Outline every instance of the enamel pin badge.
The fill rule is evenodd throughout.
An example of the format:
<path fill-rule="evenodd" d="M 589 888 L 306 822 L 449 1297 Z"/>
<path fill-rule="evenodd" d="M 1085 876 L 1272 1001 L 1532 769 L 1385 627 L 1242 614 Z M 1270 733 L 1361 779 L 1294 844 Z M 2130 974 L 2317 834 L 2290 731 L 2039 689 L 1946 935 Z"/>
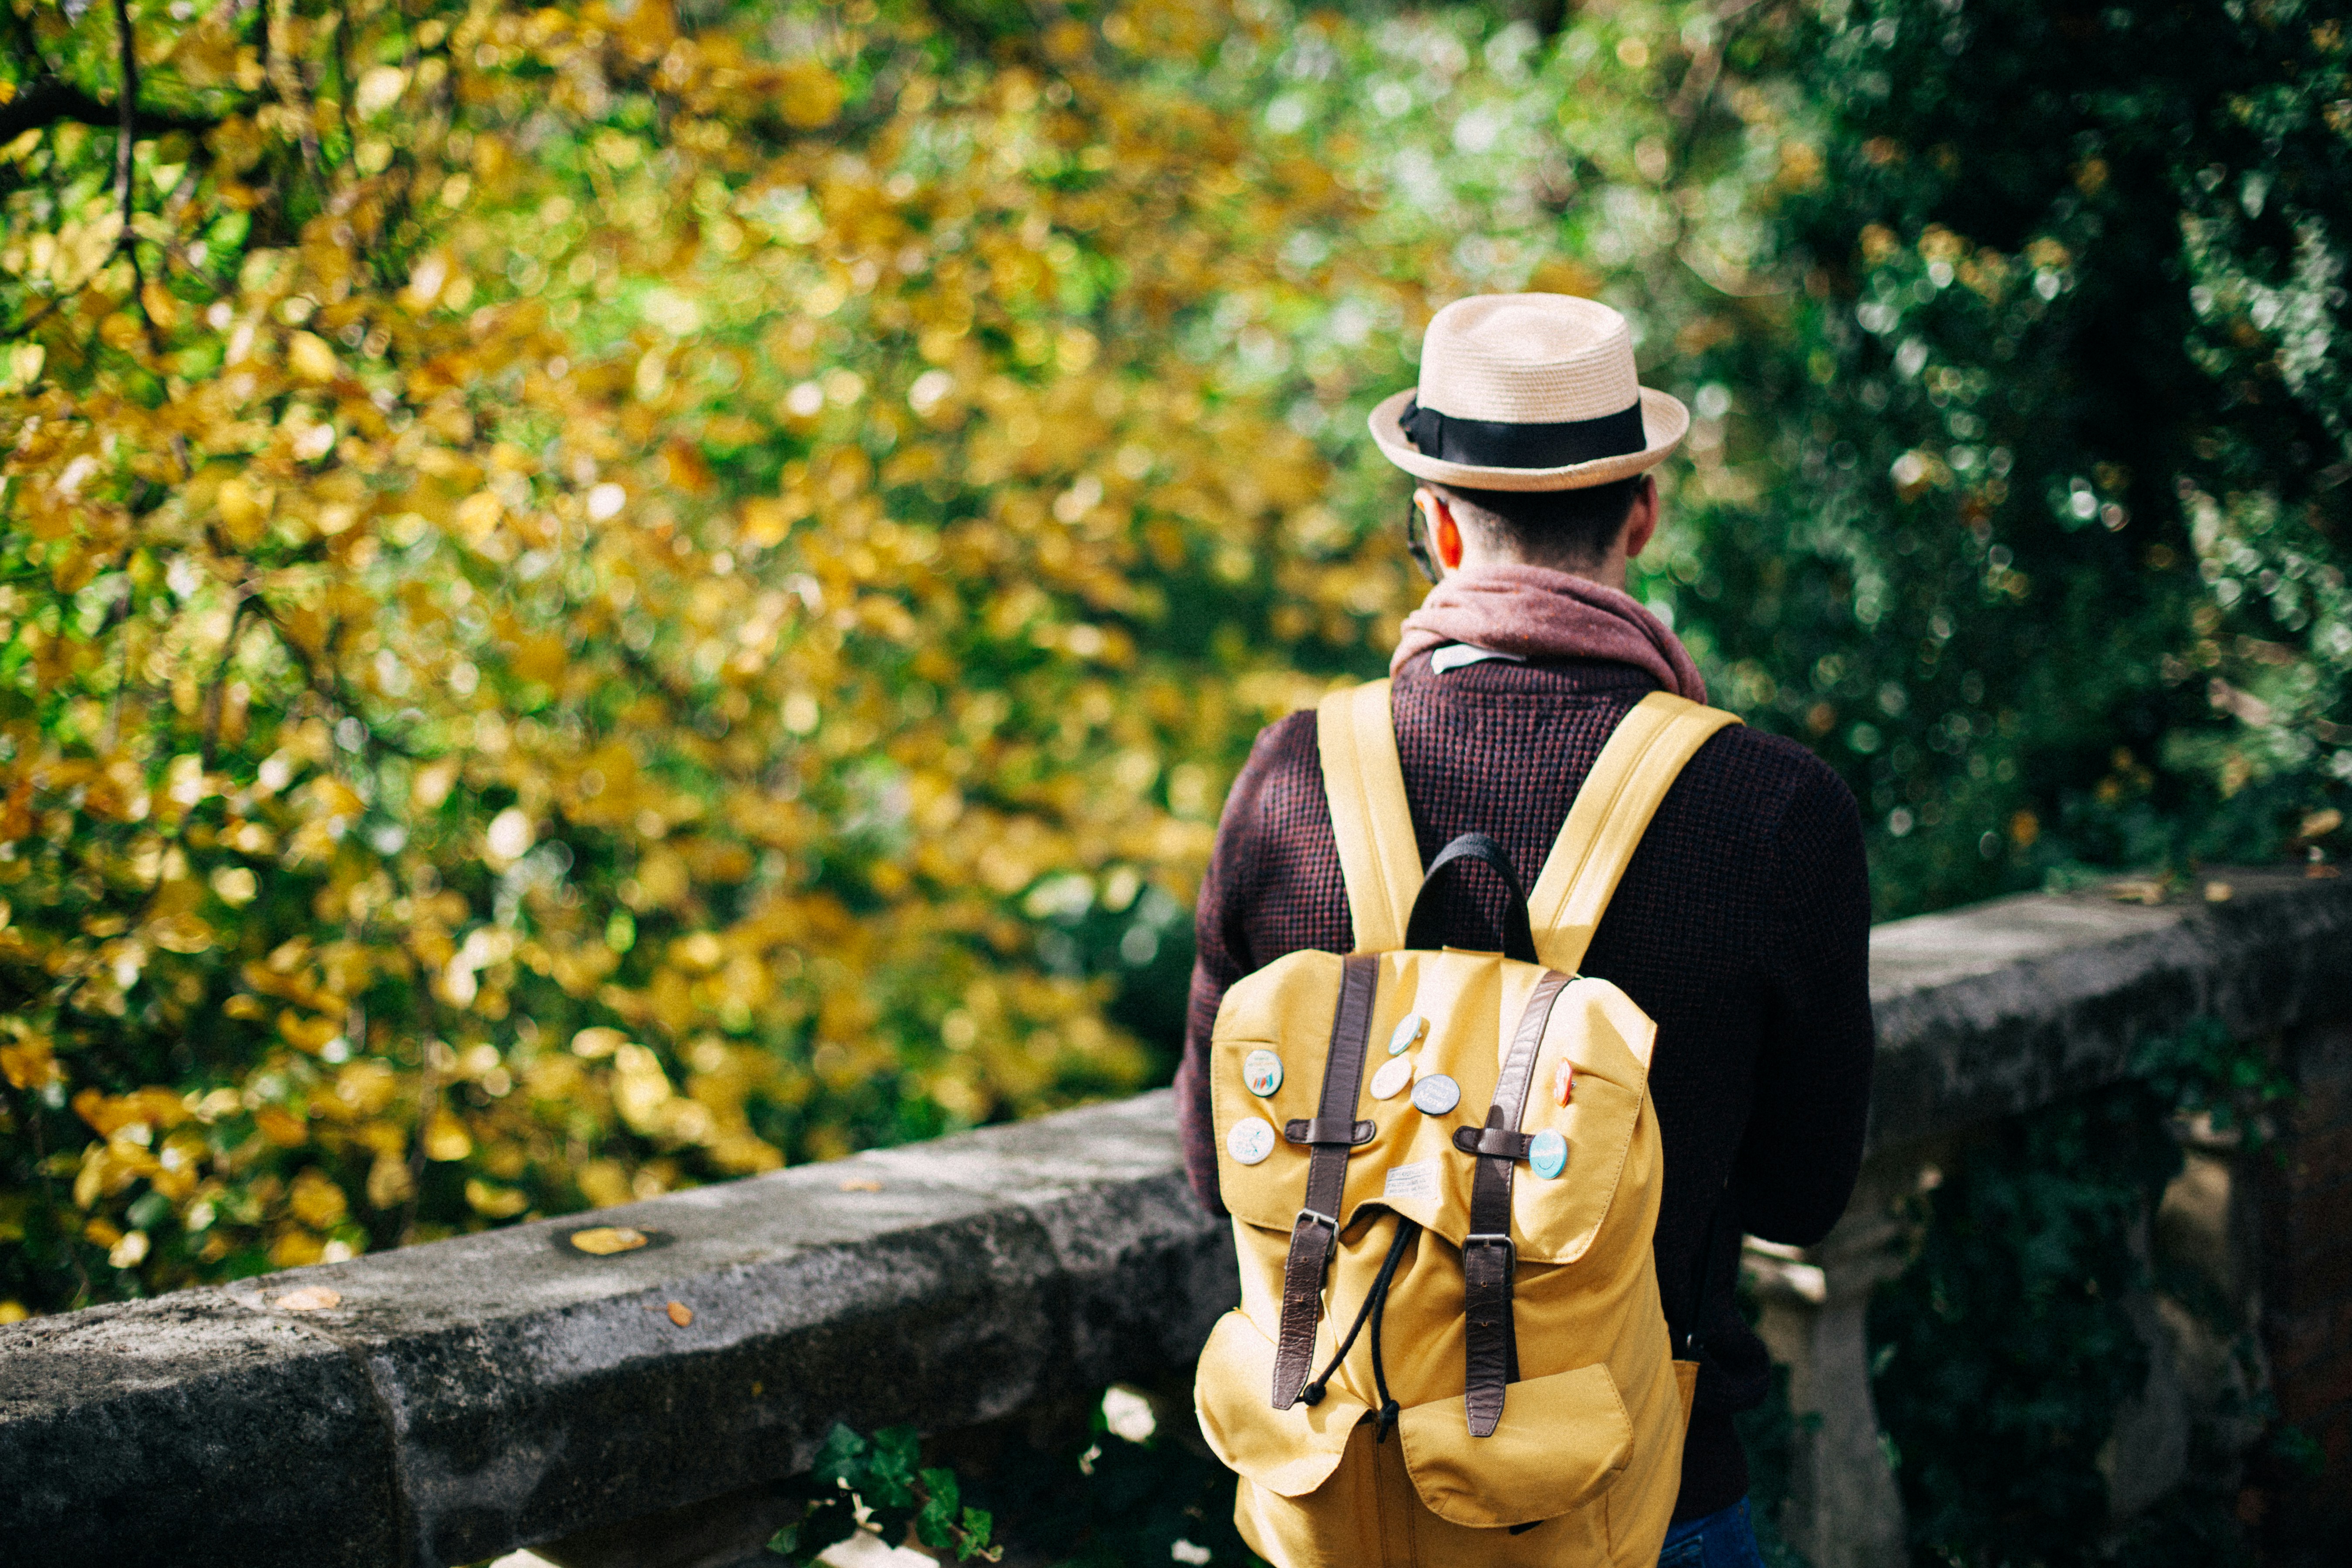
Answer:
<path fill-rule="evenodd" d="M 1284 1079 L 1284 1068 L 1280 1058 L 1274 1051 L 1261 1048 L 1251 1051 L 1244 1058 L 1243 1068 L 1244 1083 L 1250 1092 L 1260 1098 L 1269 1097 L 1278 1089 Z"/>

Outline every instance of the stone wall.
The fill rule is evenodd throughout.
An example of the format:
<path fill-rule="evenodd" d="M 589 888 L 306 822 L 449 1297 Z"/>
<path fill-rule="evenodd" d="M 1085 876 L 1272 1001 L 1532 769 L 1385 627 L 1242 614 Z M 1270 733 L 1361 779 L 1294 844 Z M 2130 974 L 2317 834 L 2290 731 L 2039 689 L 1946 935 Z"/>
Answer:
<path fill-rule="evenodd" d="M 1030 1122 L 214 1289 L 0 1328 L 0 1535 L 13 1564 L 378 1564 L 436 1568 L 540 1542 L 577 1565 L 751 1563 L 775 1517 L 772 1484 L 804 1467 L 832 1421 L 948 1431 L 1187 1362 L 1237 1289 L 1226 1233 L 1188 1197 L 1164 1091 Z M 1802 1432 L 1788 1524 L 1822 1568 L 1898 1562 L 1903 1521 L 1872 1414 L 1861 1317 L 1871 1285 L 1901 1261 L 1888 1202 L 1953 1135 L 2122 1076 L 2145 1039 L 2200 1014 L 2221 1017 L 2245 1039 L 2276 1035 L 2303 1092 L 2284 1127 L 2288 1163 L 2245 1181 L 2227 1150 L 2201 1155 L 2222 1174 L 2168 1205 L 2164 1234 L 2240 1236 L 2269 1331 L 2280 1404 L 2324 1441 L 2344 1482 L 2352 1305 L 2352 883 L 2238 875 L 2231 901 L 2142 909 L 2095 895 L 2021 898 L 1877 929 L 1873 964 L 1882 1049 L 1868 1171 L 1850 1214 L 1821 1248 L 1751 1250 L 1775 1350 L 1790 1365 Z M 604 1224 L 638 1228 L 652 1245 L 600 1258 L 572 1245 L 574 1232 Z"/>
<path fill-rule="evenodd" d="M 2332 1480 L 2352 1480 L 2352 1005 L 2336 1017 L 2286 1032 L 2280 1057 L 2296 1094 L 2279 1117 L 2278 1159 L 2249 1161 L 2257 1186 L 2260 1298 L 2264 1335 L 2280 1416 L 2319 1442 Z M 2336 975 L 2342 1000 L 2352 1004 L 2352 968 Z"/>

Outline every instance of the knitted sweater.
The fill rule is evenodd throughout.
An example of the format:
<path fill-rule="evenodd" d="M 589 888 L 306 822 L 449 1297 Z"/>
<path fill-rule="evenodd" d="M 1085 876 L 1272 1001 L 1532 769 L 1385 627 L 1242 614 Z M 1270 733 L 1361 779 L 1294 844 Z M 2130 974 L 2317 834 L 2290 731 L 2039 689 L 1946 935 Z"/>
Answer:
<path fill-rule="evenodd" d="M 1764 1349 L 1738 1315 L 1733 1293 L 1740 1232 L 1798 1246 L 1819 1241 L 1843 1212 L 1860 1166 L 1874 1041 L 1867 986 L 1868 890 L 1857 806 L 1841 778 L 1800 744 L 1746 727 L 1729 727 L 1703 745 L 1664 800 L 1597 930 L 1582 971 L 1618 984 L 1658 1025 L 1649 1080 L 1667 1162 L 1654 1245 L 1660 1284 L 1677 1343 L 1691 1311 L 1698 1258 L 1719 1193 L 1727 1200 L 1706 1276 L 1702 1334 L 1706 1352 L 1675 1518 L 1701 1518 L 1746 1494 L 1748 1468 L 1730 1418 L 1769 1386 Z M 1518 664 L 1494 659 L 1433 675 L 1426 653 L 1399 671 L 1391 698 L 1402 771 L 1423 863 L 1457 834 L 1478 829 L 1499 838 L 1531 887 L 1578 789 L 1615 724 L 1654 684 L 1633 667 L 1575 658 Z M 1189 1175 L 1202 1202 L 1221 1214 L 1205 1061 L 1215 1016 L 1225 990 L 1240 977 L 1294 950 L 1349 951 L 1352 930 L 1319 769 L 1314 713 L 1302 711 L 1262 731 L 1228 799 L 1196 911 L 1198 952 L 1176 1097 Z M 1440 883 L 1449 942 L 1496 950 L 1505 900 L 1498 878 L 1473 868 Z"/>

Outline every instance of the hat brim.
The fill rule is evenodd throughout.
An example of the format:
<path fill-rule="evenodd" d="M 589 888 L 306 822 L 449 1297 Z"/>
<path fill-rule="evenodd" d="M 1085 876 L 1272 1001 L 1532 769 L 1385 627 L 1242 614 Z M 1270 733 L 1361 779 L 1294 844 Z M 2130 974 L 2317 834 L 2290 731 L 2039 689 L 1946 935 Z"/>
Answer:
<path fill-rule="evenodd" d="M 1486 467 L 1451 461 L 1422 452 L 1404 434 L 1400 416 L 1417 394 L 1411 387 L 1383 399 L 1370 413 L 1367 426 L 1382 454 L 1394 465 L 1417 477 L 1468 489 L 1515 491 L 1547 491 L 1594 487 L 1631 478 L 1657 465 L 1674 451 L 1687 433 L 1691 417 L 1685 405 L 1669 394 L 1644 386 L 1640 389 L 1644 440 L 1643 449 L 1557 468 L 1531 468 Z"/>

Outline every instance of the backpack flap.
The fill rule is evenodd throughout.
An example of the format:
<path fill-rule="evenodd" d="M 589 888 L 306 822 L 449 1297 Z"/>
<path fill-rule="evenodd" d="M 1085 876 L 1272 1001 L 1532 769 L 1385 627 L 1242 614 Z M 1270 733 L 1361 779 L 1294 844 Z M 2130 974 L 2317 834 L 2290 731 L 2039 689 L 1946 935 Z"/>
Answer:
<path fill-rule="evenodd" d="M 1368 1060 L 1354 1114 L 1374 1130 L 1349 1158 L 1339 1223 L 1347 1230 L 1368 1204 L 1398 1212 L 1459 1247 L 1467 1235 L 1474 1158 L 1454 1146 L 1456 1129 L 1477 1130 L 1493 1098 L 1510 1034 L 1544 970 L 1488 954 L 1448 951 L 1381 954 Z M 1222 1198 L 1235 1219 L 1287 1234 L 1304 1201 L 1309 1150 L 1286 1133 L 1316 1115 L 1344 960 L 1335 954 L 1307 950 L 1286 955 L 1229 989 L 1215 1026 L 1209 1068 Z M 1553 1005 L 1519 1131 L 1560 1133 L 1568 1151 L 1563 1171 L 1553 1179 L 1523 1174 L 1513 1188 L 1513 1233 L 1520 1258 L 1528 1262 L 1570 1263 L 1585 1255 L 1608 1214 L 1646 1093 L 1646 1067 L 1655 1027 L 1613 984 L 1588 977 L 1570 982 Z M 1376 1099 L 1400 1027 L 1414 1018 L 1426 1025 L 1400 1055 L 1412 1063 L 1402 1085 Z M 1459 1097 L 1449 1110 L 1434 1115 L 1416 1107 L 1412 1092 L 1421 1080 L 1440 1074 L 1454 1079 Z M 1567 1104 L 1558 1097 L 1561 1063 L 1572 1068 Z"/>
<path fill-rule="evenodd" d="M 1646 1073 L 1655 1026 L 1622 990 L 1606 981 L 1588 977 L 1572 981 L 1556 999 L 1535 1065 L 1531 1092 L 1518 1131 L 1531 1142 L 1542 1132 L 1557 1133 L 1565 1146 L 1565 1160 L 1555 1175 L 1523 1165 L 1512 1190 L 1512 1235 L 1520 1260 L 1534 1263 L 1573 1263 L 1587 1255 L 1616 1200 L 1628 1152 L 1646 1099 Z"/>
<path fill-rule="evenodd" d="M 1493 1034 L 1507 1002 L 1524 997 L 1540 971 L 1482 954 L 1395 952 L 1382 955 L 1355 1116 L 1371 1124 L 1371 1137 L 1350 1152 L 1338 1218 L 1347 1232 L 1368 1203 L 1392 1209 L 1457 1242 L 1466 1230 L 1468 1160 L 1452 1150 L 1453 1129 L 1475 1123 L 1492 1094 L 1496 1069 Z M 1344 961 L 1337 954 L 1304 951 L 1285 956 L 1229 989 L 1216 1025 L 1210 1064 L 1222 1197 L 1234 1217 L 1252 1226 L 1288 1234 L 1297 1218 L 1307 1189 L 1309 1148 L 1286 1137 L 1293 1126 L 1316 1116 Z M 1417 1109 L 1411 1094 L 1420 1079 L 1443 1072 L 1454 1080 L 1455 1104 L 1440 1115 Z"/>

